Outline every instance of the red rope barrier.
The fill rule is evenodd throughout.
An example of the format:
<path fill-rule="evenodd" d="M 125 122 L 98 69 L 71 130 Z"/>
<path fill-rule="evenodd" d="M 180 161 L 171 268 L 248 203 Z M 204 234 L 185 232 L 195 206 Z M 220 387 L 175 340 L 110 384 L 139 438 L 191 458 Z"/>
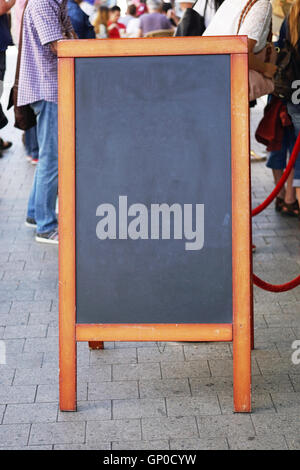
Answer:
<path fill-rule="evenodd" d="M 287 166 L 281 178 L 276 186 L 266 200 L 252 211 L 252 217 L 256 216 L 264 210 L 275 198 L 279 193 L 287 180 L 293 168 L 298 156 L 300 152 L 300 132 L 299 134 L 292 153 Z M 291 290 L 300 285 L 300 275 L 291 281 L 287 283 L 279 285 L 274 285 L 266 282 L 262 280 L 257 276 L 253 272 L 253 283 L 260 288 L 267 291 L 276 293 L 285 292 Z"/>
<path fill-rule="evenodd" d="M 300 150 L 300 132 L 297 139 L 292 153 L 287 166 L 283 174 L 275 188 L 264 202 L 254 209 L 252 211 L 252 218 L 262 212 L 265 208 L 269 206 L 270 204 L 275 198 L 279 193 L 287 180 L 290 173 L 293 168 L 299 154 Z"/>
<path fill-rule="evenodd" d="M 266 282 L 262 280 L 254 274 L 253 275 L 253 281 L 255 285 L 267 291 L 272 292 L 278 292 L 276 293 L 285 292 L 291 290 L 300 285 L 300 275 L 293 280 L 287 283 L 280 285 L 274 285 Z"/>

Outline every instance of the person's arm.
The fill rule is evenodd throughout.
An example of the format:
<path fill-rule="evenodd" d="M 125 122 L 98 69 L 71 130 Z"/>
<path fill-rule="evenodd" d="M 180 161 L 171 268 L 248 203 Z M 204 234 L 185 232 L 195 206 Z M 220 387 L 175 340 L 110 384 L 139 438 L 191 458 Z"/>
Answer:
<path fill-rule="evenodd" d="M 163 28 L 161 29 L 174 29 L 174 28 L 170 20 L 164 15 L 164 17 L 162 23 Z"/>
<path fill-rule="evenodd" d="M 57 56 L 57 43 L 59 40 L 66 39 L 66 35 L 64 34 L 61 22 L 61 11 L 59 5 L 55 2 L 51 2 L 50 4 L 48 0 L 40 0 L 32 13 L 34 22 L 38 36 L 42 46 L 48 45 L 53 53 Z M 71 25 L 71 29 L 68 34 L 67 38 L 75 38 L 77 37 Z"/>
<path fill-rule="evenodd" d="M 61 15 L 62 23 L 67 33 L 67 38 L 72 39 L 76 39 L 77 37 L 76 33 L 75 32 L 70 19 L 67 12 L 67 8 L 63 10 Z"/>
<path fill-rule="evenodd" d="M 253 50 L 256 44 L 256 41 L 252 39 L 248 39 L 249 57 L 249 69 L 251 69 L 260 72 L 268 78 L 273 78 L 277 70 L 277 66 L 271 63 L 266 63 L 257 58 L 256 54 L 254 54 Z"/>
<path fill-rule="evenodd" d="M 11 0 L 7 1 L 3 0 L 0 0 L 0 15 L 6 14 L 14 5 L 16 0 Z"/>
<path fill-rule="evenodd" d="M 177 26 L 180 20 L 181 19 L 177 17 L 173 9 L 169 9 L 167 12 L 167 17 L 171 23 L 171 20 L 173 20 L 175 25 Z M 173 28 L 173 25 L 172 26 Z"/>
<path fill-rule="evenodd" d="M 57 55 L 57 47 L 58 41 L 55 41 L 50 43 L 49 42 L 50 48 L 53 54 Z"/>
<path fill-rule="evenodd" d="M 267 38 L 270 33 L 271 26 L 272 10 L 271 3 L 267 0 L 263 0 L 254 4 L 247 16 L 240 29 L 239 34 L 248 36 L 249 60 L 249 68 L 256 71 L 260 72 L 268 78 L 272 78 L 275 74 L 277 70 L 277 66 L 273 64 L 264 62 L 257 57 L 254 52 L 255 45 L 259 42 L 262 47 L 263 48 L 267 42 Z"/>

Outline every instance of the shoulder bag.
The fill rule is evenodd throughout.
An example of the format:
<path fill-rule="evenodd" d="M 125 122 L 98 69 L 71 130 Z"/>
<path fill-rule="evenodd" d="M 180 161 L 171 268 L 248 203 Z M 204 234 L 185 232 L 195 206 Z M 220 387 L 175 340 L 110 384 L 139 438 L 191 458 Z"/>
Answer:
<path fill-rule="evenodd" d="M 18 92 L 19 80 L 20 67 L 22 48 L 23 22 L 24 14 L 28 1 L 27 1 L 24 8 L 21 25 L 20 33 L 20 37 L 16 70 L 15 81 L 13 86 L 10 92 L 9 100 L 7 109 L 9 109 L 13 106 L 14 108 L 15 122 L 14 126 L 19 129 L 25 131 L 35 126 L 36 124 L 36 117 L 33 110 L 29 104 L 22 106 L 18 106 L 17 103 Z"/>

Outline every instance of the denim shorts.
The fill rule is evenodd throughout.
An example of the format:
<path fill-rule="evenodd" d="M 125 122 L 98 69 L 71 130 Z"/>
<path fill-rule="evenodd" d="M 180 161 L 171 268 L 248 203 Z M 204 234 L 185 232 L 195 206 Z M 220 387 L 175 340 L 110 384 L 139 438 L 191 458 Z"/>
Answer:
<path fill-rule="evenodd" d="M 299 105 L 295 105 L 289 102 L 288 107 L 288 111 L 292 119 L 294 125 L 295 131 L 296 136 L 298 136 L 300 132 L 300 103 Z M 299 152 L 298 157 L 298 158 L 295 164 L 295 169 L 293 185 L 295 187 L 300 187 L 300 154 Z"/>
<path fill-rule="evenodd" d="M 281 170 L 285 169 L 286 165 L 287 159 L 288 154 L 291 155 L 293 149 L 296 141 L 295 133 L 293 127 L 289 127 L 284 130 L 284 135 L 281 149 L 277 151 L 271 151 L 269 155 L 268 162 L 267 160 L 266 166 L 274 170 Z"/>

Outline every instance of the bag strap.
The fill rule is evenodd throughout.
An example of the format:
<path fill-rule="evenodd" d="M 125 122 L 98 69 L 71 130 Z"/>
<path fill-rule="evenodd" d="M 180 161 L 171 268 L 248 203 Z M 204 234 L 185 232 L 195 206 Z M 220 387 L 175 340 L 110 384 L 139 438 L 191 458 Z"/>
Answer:
<path fill-rule="evenodd" d="M 21 59 L 22 45 L 23 27 L 23 22 L 25 11 L 26 8 L 29 0 L 26 0 L 22 16 L 21 24 L 20 29 L 19 43 L 18 52 L 16 69 L 15 80 L 15 84 L 18 84 L 19 79 L 20 67 Z"/>
<path fill-rule="evenodd" d="M 205 16 L 209 0 L 206 0 L 205 5 L 205 6 L 203 14 L 203 18 L 205 19 Z M 193 10 L 196 4 L 197 4 L 198 0 L 196 0 L 193 5 L 192 8 Z"/>
<path fill-rule="evenodd" d="M 251 9 L 258 0 L 248 0 L 243 10 L 242 11 L 239 21 L 238 27 L 237 34 L 239 34 L 239 32 L 243 23 L 245 20 L 246 16 L 247 16 Z"/>
<path fill-rule="evenodd" d="M 205 22 L 205 16 L 208 4 L 209 0 L 206 0 L 205 7 L 203 15 L 204 20 Z"/>

